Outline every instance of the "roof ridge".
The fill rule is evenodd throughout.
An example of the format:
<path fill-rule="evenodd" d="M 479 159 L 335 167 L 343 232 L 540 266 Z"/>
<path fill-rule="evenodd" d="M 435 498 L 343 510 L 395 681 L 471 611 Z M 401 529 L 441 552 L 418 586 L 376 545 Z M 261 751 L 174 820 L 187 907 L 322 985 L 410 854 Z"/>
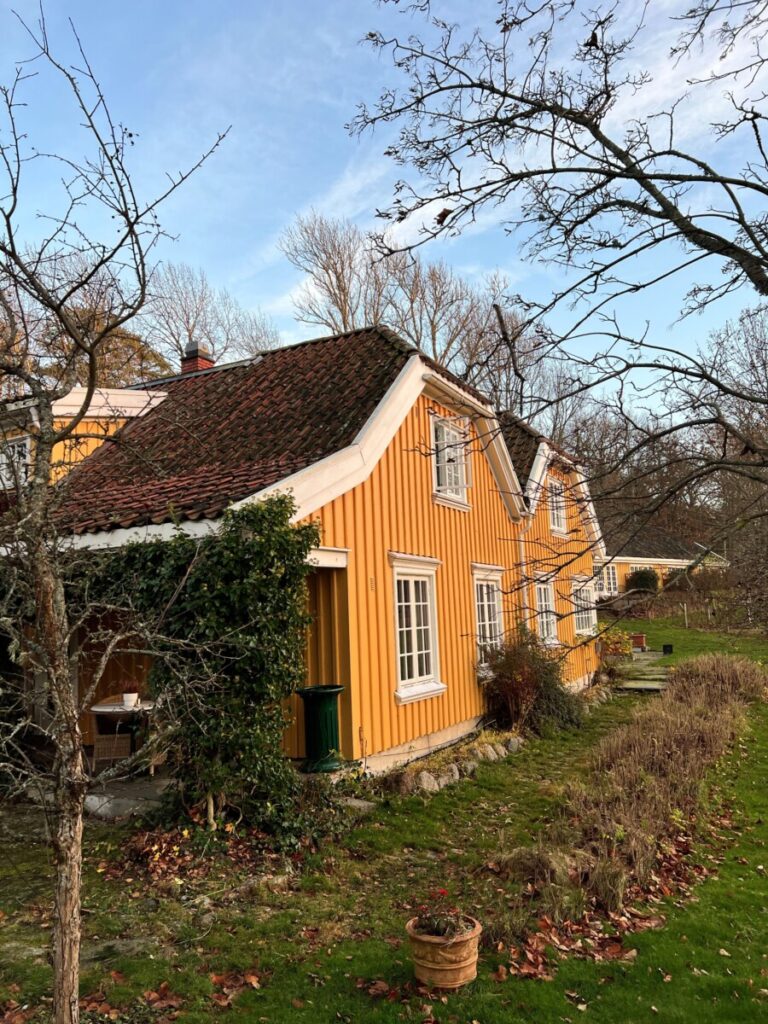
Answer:
<path fill-rule="evenodd" d="M 372 323 L 365 326 L 276 346 L 256 353 L 252 356 L 227 363 L 219 364 L 203 369 L 185 373 L 178 373 L 130 385 L 130 389 L 146 388 L 224 371 L 258 363 L 267 356 L 307 346 L 339 340 L 357 335 L 376 333 L 403 353 L 412 352 L 420 353 L 418 347 L 409 342 L 386 325 L 379 323 Z"/>

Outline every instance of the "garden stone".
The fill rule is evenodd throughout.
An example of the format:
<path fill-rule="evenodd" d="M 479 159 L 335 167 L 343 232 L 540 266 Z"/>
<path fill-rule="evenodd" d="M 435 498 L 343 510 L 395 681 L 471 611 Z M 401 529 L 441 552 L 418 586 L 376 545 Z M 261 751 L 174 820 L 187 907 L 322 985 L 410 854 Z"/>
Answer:
<path fill-rule="evenodd" d="M 461 767 L 462 774 L 466 777 L 471 777 L 477 774 L 478 762 L 470 759 L 462 762 Z"/>
<path fill-rule="evenodd" d="M 353 812 L 357 816 L 364 816 L 374 811 L 377 806 L 375 802 L 361 798 L 353 797 L 345 797 L 340 800 L 341 804 Z"/>
<path fill-rule="evenodd" d="M 457 764 L 451 763 L 445 767 L 444 771 L 438 778 L 438 782 L 441 788 L 451 785 L 460 780 L 460 774 Z"/>
<path fill-rule="evenodd" d="M 513 736 L 508 739 L 506 743 L 506 750 L 511 754 L 517 753 L 523 747 L 523 741 L 521 737 Z"/>
<path fill-rule="evenodd" d="M 498 756 L 502 760 L 506 758 L 508 752 L 502 743 L 495 743 L 491 745 L 494 750 Z"/>
<path fill-rule="evenodd" d="M 486 760 L 486 755 L 484 751 L 484 746 L 477 744 L 470 749 L 470 753 L 479 761 Z"/>
<path fill-rule="evenodd" d="M 499 760 L 498 755 L 491 744 L 483 744 L 480 749 L 483 751 L 485 760 L 494 762 Z"/>
<path fill-rule="evenodd" d="M 405 796 L 412 795 L 416 789 L 416 776 L 412 773 L 404 772 L 396 776 L 397 782 L 397 792 L 401 795 Z"/>
<path fill-rule="evenodd" d="M 415 782 L 416 788 L 426 793 L 435 793 L 439 791 L 441 787 L 434 775 L 426 771 L 421 771 L 416 777 Z"/>

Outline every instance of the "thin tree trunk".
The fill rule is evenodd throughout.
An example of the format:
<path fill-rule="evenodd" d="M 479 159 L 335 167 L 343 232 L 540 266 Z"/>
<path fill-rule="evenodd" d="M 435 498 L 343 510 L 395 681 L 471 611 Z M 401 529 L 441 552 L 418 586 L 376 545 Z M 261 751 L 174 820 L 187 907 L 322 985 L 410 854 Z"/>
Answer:
<path fill-rule="evenodd" d="M 78 742 L 69 764 L 61 764 L 57 798 L 57 815 L 53 840 L 55 868 L 53 949 L 54 984 L 53 999 L 55 1024 L 79 1024 L 79 968 L 81 937 L 81 887 L 82 863 L 83 807 L 85 788 L 85 774 L 83 768 L 82 749 Z"/>

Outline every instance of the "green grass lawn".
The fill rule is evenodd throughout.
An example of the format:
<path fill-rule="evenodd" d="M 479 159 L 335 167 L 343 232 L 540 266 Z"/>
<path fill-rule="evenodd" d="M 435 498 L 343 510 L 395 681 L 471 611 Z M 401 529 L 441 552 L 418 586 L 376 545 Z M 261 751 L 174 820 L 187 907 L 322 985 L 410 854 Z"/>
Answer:
<path fill-rule="evenodd" d="M 653 650 L 661 650 L 664 643 L 672 643 L 674 647 L 673 655 L 661 660 L 660 664 L 674 664 L 686 658 L 705 653 L 723 653 L 743 655 L 761 662 L 768 662 L 768 639 L 746 635 L 728 635 L 693 629 L 685 629 L 682 625 L 663 619 L 651 620 L 634 619 L 621 622 L 620 627 L 630 632 L 646 632 L 649 645 Z"/>
<path fill-rule="evenodd" d="M 412 977 L 402 928 L 413 907 L 434 887 L 446 887 L 469 912 L 492 926 L 520 887 L 502 882 L 482 866 L 499 852 L 533 841 L 558 804 L 565 783 L 579 774 L 596 739 L 632 716 L 634 701 L 623 697 L 596 709 L 581 732 L 536 741 L 505 762 L 481 765 L 476 779 L 443 791 L 430 800 L 396 799 L 381 805 L 365 823 L 313 857 L 289 888 L 263 887 L 248 897 L 226 902 L 232 882 L 228 874 L 199 883 L 182 878 L 166 894 L 154 893 L 140 877 L 125 883 L 106 880 L 96 867 L 120 845 L 121 830 L 91 824 L 87 831 L 83 992 L 102 989 L 112 1006 L 124 1006 L 165 981 L 184 999 L 179 1021 L 308 1022 L 419 1022 L 431 1019 L 425 1005 L 440 1024 L 506 1024 L 511 1021 L 692 1022 L 699 1024 L 763 1021 L 768 1006 L 768 914 L 768 818 L 764 785 L 768 774 L 768 705 L 754 710 L 743 740 L 712 781 L 735 805 L 738 831 L 734 842 L 701 847 L 700 862 L 720 868 L 718 874 L 696 889 L 692 900 L 663 907 L 668 926 L 629 938 L 639 954 L 633 964 L 602 964 L 572 959 L 559 962 L 554 982 L 491 979 L 493 969 L 508 958 L 487 948 L 483 953 L 478 981 L 463 992 L 427 1002 L 415 994 L 401 1001 L 374 1000 L 357 981 L 383 979 L 392 987 L 404 986 Z M 44 949 L 48 940 L 48 856 L 35 818 L 28 812 L 0 827 L 0 831 L 0 1006 L 15 983 L 14 999 L 36 1004 L 49 990 L 50 974 Z M 219 1009 L 212 1000 L 211 974 L 252 968 L 261 976 L 261 987 L 239 995 L 231 1008 Z"/>

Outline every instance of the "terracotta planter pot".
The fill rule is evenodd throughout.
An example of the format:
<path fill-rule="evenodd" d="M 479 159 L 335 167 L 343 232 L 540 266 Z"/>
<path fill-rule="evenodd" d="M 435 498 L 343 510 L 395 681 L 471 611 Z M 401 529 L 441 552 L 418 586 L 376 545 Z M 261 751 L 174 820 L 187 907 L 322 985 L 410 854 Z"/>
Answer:
<path fill-rule="evenodd" d="M 473 924 L 472 929 L 457 937 L 451 938 L 422 934 L 415 931 L 416 917 L 406 923 L 406 931 L 410 939 L 415 977 L 430 988 L 456 989 L 469 983 L 477 978 L 478 945 L 482 930 L 480 922 L 473 918 L 468 918 Z"/>

